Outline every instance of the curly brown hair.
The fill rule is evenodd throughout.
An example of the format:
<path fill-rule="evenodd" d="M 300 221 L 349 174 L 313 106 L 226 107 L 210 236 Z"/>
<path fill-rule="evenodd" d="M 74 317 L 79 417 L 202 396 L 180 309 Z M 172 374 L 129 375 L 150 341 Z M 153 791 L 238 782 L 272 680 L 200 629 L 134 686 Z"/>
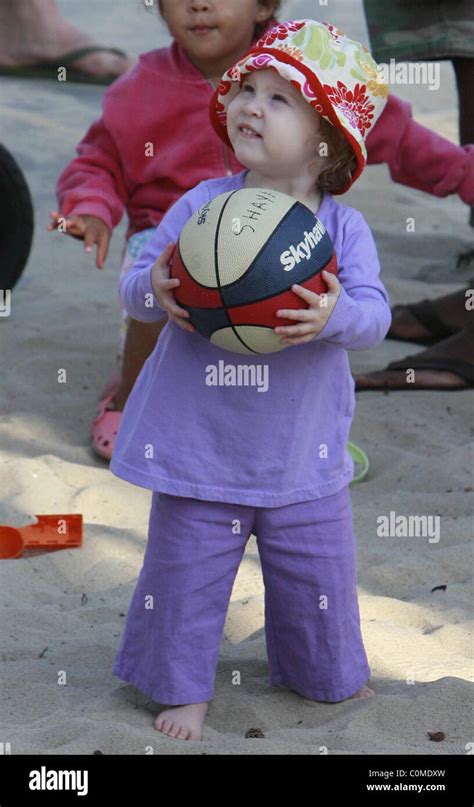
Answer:
<path fill-rule="evenodd" d="M 353 175 L 358 165 L 354 150 L 341 130 L 337 128 L 324 118 L 321 117 L 319 126 L 320 130 L 317 144 L 318 148 L 323 143 L 327 145 L 327 154 L 323 157 L 327 162 L 319 173 L 315 185 L 320 190 L 332 194 L 341 192 Z M 320 166 L 320 158 L 316 163 Z"/>

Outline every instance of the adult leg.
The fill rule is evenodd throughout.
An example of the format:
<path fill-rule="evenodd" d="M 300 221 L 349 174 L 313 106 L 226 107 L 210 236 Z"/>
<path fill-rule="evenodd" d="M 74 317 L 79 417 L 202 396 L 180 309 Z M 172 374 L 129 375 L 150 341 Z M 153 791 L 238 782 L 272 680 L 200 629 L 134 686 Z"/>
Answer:
<path fill-rule="evenodd" d="M 459 138 L 461 146 L 474 143 L 474 104 L 473 97 L 474 77 L 474 59 L 466 58 L 454 58 L 452 61 L 456 79 L 459 103 Z M 454 332 L 461 330 L 467 323 L 467 313 L 464 305 L 466 292 L 462 291 L 433 300 L 435 312 L 443 324 Z M 405 337 L 407 341 L 426 338 L 430 334 L 407 308 L 400 308 L 394 315 L 391 328 L 401 337 Z"/>
<path fill-rule="evenodd" d="M 332 702 L 340 701 L 355 695 L 370 677 L 370 670 L 361 634 L 356 582 L 356 547 L 353 529 L 352 508 L 348 487 L 338 493 L 324 498 L 277 508 L 258 509 L 256 520 L 256 532 L 265 588 L 265 626 L 267 649 L 272 685 L 286 685 L 306 698 Z"/>
<path fill-rule="evenodd" d="M 456 58 L 452 60 L 456 78 L 459 101 L 459 122 L 460 144 L 462 145 L 474 143 L 474 103 L 472 98 L 474 82 L 474 59 L 470 58 Z M 474 228 L 474 203 L 471 207 L 470 225 Z"/>
<path fill-rule="evenodd" d="M 474 143 L 474 104 L 472 95 L 474 83 L 474 59 L 470 58 L 454 58 L 452 61 L 455 73 L 459 100 L 459 125 L 460 145 Z"/>
<path fill-rule="evenodd" d="M 356 376 L 356 389 L 360 391 L 375 389 L 436 389 L 457 390 L 466 388 L 466 381 L 455 372 L 436 367 L 436 357 L 443 363 L 447 355 L 456 361 L 473 365 L 473 330 L 471 325 L 472 311 L 468 311 L 465 306 L 466 298 L 464 289 L 452 295 L 448 295 L 433 301 L 436 313 L 442 322 L 450 329 L 454 329 L 455 335 L 441 340 L 434 346 L 417 354 L 418 360 L 425 361 L 432 366 L 417 370 L 415 384 L 404 385 L 405 372 L 394 367 Z M 474 58 L 456 58 L 452 60 L 456 78 L 459 101 L 459 133 L 461 145 L 474 142 L 474 103 L 472 89 L 474 85 Z M 391 329 L 401 338 L 423 339 L 427 334 L 426 330 L 407 309 L 399 308 L 394 316 Z M 473 208 L 471 210 L 471 225 L 474 226 Z"/>

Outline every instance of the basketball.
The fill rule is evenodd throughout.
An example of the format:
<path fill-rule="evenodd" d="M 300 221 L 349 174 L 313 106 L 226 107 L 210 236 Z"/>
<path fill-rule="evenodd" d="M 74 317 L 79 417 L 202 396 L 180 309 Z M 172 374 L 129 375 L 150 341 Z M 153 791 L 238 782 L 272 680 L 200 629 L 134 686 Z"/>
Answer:
<path fill-rule="evenodd" d="M 180 285 L 173 290 L 177 303 L 191 313 L 189 320 L 199 333 L 216 346 L 232 352 L 244 354 L 265 354 L 279 351 L 287 347 L 272 330 L 275 326 L 296 324 L 294 320 L 275 316 L 278 309 L 308 308 L 307 304 L 290 289 L 294 282 L 320 295 L 328 289 L 320 273 L 324 269 L 337 275 L 337 264 L 332 242 L 324 226 L 310 209 L 289 195 L 265 188 L 248 188 L 218 195 L 195 211 L 182 230 L 171 259 L 170 277 L 180 279 Z"/>

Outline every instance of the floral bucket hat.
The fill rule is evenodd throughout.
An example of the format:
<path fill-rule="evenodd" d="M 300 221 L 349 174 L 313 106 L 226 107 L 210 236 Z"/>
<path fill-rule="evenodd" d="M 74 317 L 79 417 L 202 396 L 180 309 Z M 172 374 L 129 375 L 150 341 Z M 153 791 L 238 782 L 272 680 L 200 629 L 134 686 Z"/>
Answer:
<path fill-rule="evenodd" d="M 365 140 L 384 108 L 389 89 L 378 66 L 367 49 L 360 43 L 348 37 L 334 26 L 309 19 L 301 19 L 280 23 L 265 33 L 237 63 L 225 72 L 211 99 L 210 112 L 212 126 L 226 145 L 232 148 L 227 131 L 227 107 L 239 89 L 244 75 L 254 70 L 272 68 L 293 85 L 319 114 L 343 132 L 355 152 L 358 165 L 351 178 L 340 193 L 346 192 L 361 173 L 366 163 L 367 155 Z"/>

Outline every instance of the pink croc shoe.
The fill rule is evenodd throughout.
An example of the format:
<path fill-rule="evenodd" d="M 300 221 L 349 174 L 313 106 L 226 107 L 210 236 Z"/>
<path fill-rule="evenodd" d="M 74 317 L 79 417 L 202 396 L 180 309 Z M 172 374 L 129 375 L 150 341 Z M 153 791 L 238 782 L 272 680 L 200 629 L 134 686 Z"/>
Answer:
<path fill-rule="evenodd" d="M 115 438 L 118 430 L 122 414 L 122 411 L 107 410 L 107 407 L 114 397 L 115 389 L 109 394 L 102 398 L 99 402 L 97 412 L 95 417 L 91 423 L 90 430 L 93 448 L 97 454 L 107 459 L 111 459 L 115 442 Z"/>

